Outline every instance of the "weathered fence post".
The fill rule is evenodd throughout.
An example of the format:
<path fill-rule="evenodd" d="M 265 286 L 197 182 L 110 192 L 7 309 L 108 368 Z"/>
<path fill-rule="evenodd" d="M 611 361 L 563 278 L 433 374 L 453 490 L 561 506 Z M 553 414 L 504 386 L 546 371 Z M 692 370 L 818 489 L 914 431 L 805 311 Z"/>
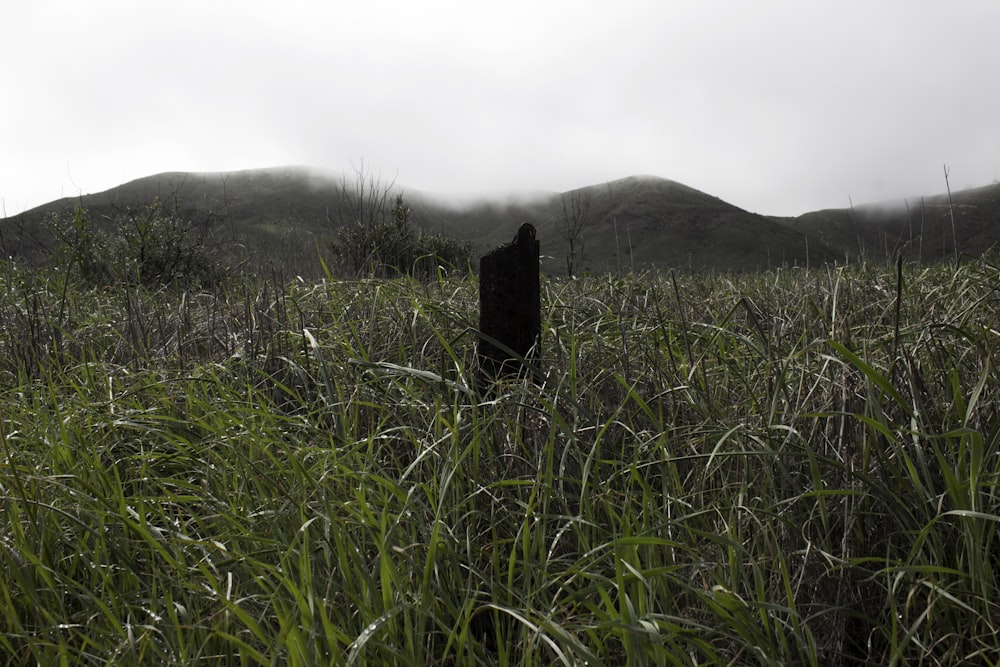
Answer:
<path fill-rule="evenodd" d="M 537 354 L 541 330 L 540 286 L 539 271 L 540 244 L 536 237 L 535 229 L 530 223 L 523 223 L 511 243 L 501 246 L 480 258 L 480 315 L 478 353 L 481 380 L 487 385 L 503 375 L 518 372 L 522 367 L 517 357 L 529 358 Z"/>

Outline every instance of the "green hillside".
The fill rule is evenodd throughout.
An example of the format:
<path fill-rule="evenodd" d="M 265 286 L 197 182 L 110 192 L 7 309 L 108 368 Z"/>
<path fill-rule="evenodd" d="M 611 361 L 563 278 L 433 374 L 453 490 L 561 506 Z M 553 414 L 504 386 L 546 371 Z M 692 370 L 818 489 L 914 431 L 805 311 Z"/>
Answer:
<path fill-rule="evenodd" d="M 367 196 L 402 194 L 411 210 L 414 225 L 471 242 L 476 257 L 508 239 L 523 221 L 536 225 L 542 243 L 543 271 L 555 275 L 566 273 L 571 235 L 575 250 L 574 273 L 680 267 L 749 270 L 832 261 L 892 258 L 898 250 L 917 260 L 934 261 L 961 253 L 977 255 L 1000 242 L 1000 185 L 954 193 L 951 209 L 944 195 L 913 199 L 893 205 L 867 205 L 848 209 L 816 211 L 792 219 L 754 214 L 681 183 L 650 176 L 635 176 L 562 193 L 541 193 L 528 197 L 456 203 L 432 194 L 408 191 L 405 186 L 362 174 L 348 176 L 298 167 L 211 173 L 168 172 L 132 181 L 105 192 L 57 200 L 0 222 L 0 252 L 30 263 L 50 254 L 54 243 L 46 218 L 70 215 L 79 204 L 98 228 L 122 210 L 139 208 L 156 199 L 206 228 L 221 245 L 242 252 L 249 266 L 270 266 L 307 277 L 321 274 L 321 261 L 341 224 L 352 219 L 344 194 L 363 184 Z M 575 235 L 565 234 L 565 205 L 585 203 L 586 214 Z"/>
<path fill-rule="evenodd" d="M 927 262 L 953 258 L 957 254 L 978 256 L 1000 244 L 1000 183 L 988 186 L 953 192 L 950 204 L 947 193 L 890 202 L 857 206 L 852 209 L 831 209 L 807 213 L 790 221 L 791 226 L 813 239 L 839 251 L 842 257 L 863 257 L 876 260 L 891 258 L 901 251 L 909 259 Z"/>

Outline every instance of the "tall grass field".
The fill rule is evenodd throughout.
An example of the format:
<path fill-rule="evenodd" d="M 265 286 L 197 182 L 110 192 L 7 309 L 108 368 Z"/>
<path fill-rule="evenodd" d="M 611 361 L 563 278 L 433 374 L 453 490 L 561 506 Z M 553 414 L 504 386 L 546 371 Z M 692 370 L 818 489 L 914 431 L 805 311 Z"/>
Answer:
<path fill-rule="evenodd" d="M 833 266 L 742 274 L 653 273 L 542 281 L 542 350 L 527 374 L 476 393 L 477 279 L 363 281 L 235 280 L 210 292 L 82 287 L 60 273 L 0 264 L 0 665 L 708 665 L 997 664 L 1000 659 L 1000 403 L 1000 344 L 1000 268 L 988 259 L 957 266 Z"/>

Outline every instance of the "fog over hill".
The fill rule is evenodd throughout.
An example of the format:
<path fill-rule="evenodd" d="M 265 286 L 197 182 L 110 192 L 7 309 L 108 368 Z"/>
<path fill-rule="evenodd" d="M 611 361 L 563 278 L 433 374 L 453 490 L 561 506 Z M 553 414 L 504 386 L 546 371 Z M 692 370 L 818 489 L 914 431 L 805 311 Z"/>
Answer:
<path fill-rule="evenodd" d="M 68 216 L 80 205 L 97 225 L 121 210 L 144 206 L 155 199 L 210 227 L 216 235 L 245 246 L 259 263 L 270 262 L 308 275 L 319 272 L 319 259 L 345 220 L 344 191 L 364 187 L 367 195 L 390 202 L 399 193 L 411 210 L 413 223 L 424 228 L 470 241 L 477 255 L 510 239 L 522 221 L 536 225 L 542 244 L 543 270 L 552 275 L 565 274 L 571 239 L 575 251 L 574 273 L 664 268 L 756 270 L 770 267 L 855 259 L 882 260 L 901 252 L 913 260 L 934 261 L 960 253 L 981 254 L 1000 240 L 1000 184 L 953 193 L 950 207 L 947 195 L 938 194 L 879 205 L 817 211 L 790 219 L 753 213 L 682 183 L 653 176 L 633 176 L 561 193 L 528 192 L 501 195 L 448 195 L 407 190 L 406 185 L 365 173 L 347 175 L 300 166 L 213 173 L 169 172 L 138 179 L 101 193 L 61 199 L 0 221 L 0 252 L 28 262 L 51 250 L 54 242 L 45 222 L 47 215 Z M 582 218 L 574 232 L 565 223 L 574 211 Z"/>

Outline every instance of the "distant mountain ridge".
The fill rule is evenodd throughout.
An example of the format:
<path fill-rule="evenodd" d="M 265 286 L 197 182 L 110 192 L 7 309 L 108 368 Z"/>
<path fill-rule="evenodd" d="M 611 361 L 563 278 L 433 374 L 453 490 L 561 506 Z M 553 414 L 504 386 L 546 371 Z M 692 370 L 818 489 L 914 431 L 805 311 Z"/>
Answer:
<path fill-rule="evenodd" d="M 1000 243 L 1000 184 L 953 193 L 951 209 L 945 195 L 928 196 L 899 203 L 817 211 L 791 218 L 755 214 L 679 182 L 652 176 L 633 176 L 564 193 L 534 193 L 529 196 L 493 200 L 486 198 L 457 205 L 442 197 L 393 185 L 411 209 L 414 225 L 470 241 L 478 255 L 509 239 L 523 221 L 535 224 L 542 244 L 543 270 L 554 275 L 564 274 L 569 242 L 559 230 L 564 201 L 587 201 L 588 219 L 576 239 L 576 272 L 677 268 L 754 270 L 778 266 L 836 261 L 892 259 L 898 251 L 915 260 L 934 261 L 959 253 L 980 254 Z M 47 215 L 68 215 L 80 204 L 95 221 L 107 219 L 118 209 L 141 207 L 156 198 L 186 215 L 202 219 L 220 234 L 245 247 L 260 263 L 269 262 L 306 274 L 319 272 L 319 258 L 336 234 L 343 187 L 355 184 L 353 178 L 300 166 L 213 173 L 169 172 L 141 178 L 100 193 L 57 200 L 0 221 L 0 252 L 29 262 L 54 244 L 43 223 Z"/>
<path fill-rule="evenodd" d="M 858 206 L 848 209 L 832 209 L 809 212 L 791 220 L 791 225 L 808 236 L 842 253 L 844 259 L 863 257 L 869 259 L 893 258 L 898 253 L 911 260 L 932 262 L 965 254 L 975 256 L 994 250 L 1000 245 L 1000 184 L 995 184 L 953 192 L 951 198 L 945 193 Z"/>

